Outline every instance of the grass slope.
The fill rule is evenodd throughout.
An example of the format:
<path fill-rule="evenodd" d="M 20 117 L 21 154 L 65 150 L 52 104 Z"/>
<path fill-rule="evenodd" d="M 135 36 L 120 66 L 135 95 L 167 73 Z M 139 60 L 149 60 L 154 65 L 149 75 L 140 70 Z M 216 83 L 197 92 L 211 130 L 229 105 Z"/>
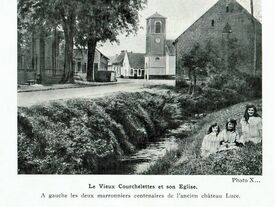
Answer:
<path fill-rule="evenodd" d="M 243 102 L 207 115 L 207 116 L 199 121 L 198 126 L 189 137 L 185 138 L 176 151 L 168 152 L 164 157 L 160 159 L 143 174 L 167 174 L 190 175 L 211 175 L 209 174 L 218 175 L 262 175 L 262 144 L 257 144 L 247 143 L 245 146 L 237 150 L 225 151 L 212 155 L 205 159 L 200 157 L 200 149 L 202 141 L 209 127 L 209 125 L 216 122 L 220 125 L 221 129 L 225 129 L 225 123 L 228 118 L 234 118 L 238 120 L 237 130 L 240 132 L 240 126 L 239 122 L 243 115 L 245 108 L 245 106 L 248 102 Z M 262 110 L 261 100 L 258 100 L 249 102 L 255 104 L 260 114 L 261 114 Z"/>

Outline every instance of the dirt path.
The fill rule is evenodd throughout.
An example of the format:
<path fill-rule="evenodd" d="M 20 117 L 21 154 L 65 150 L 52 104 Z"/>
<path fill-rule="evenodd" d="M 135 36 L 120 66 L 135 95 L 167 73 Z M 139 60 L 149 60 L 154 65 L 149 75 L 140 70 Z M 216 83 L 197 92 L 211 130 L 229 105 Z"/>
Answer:
<path fill-rule="evenodd" d="M 140 80 L 132 80 L 128 82 L 121 84 L 103 86 L 97 86 L 81 88 L 76 88 L 60 89 L 44 91 L 39 91 L 20 93 L 17 94 L 17 106 L 23 106 L 28 107 L 32 105 L 39 104 L 62 99 L 83 98 L 95 98 L 113 95 L 119 92 L 132 92 L 152 90 L 147 88 L 147 86 L 160 84 L 167 85 L 173 85 L 175 81 L 165 80 L 152 80 L 148 81 Z"/>

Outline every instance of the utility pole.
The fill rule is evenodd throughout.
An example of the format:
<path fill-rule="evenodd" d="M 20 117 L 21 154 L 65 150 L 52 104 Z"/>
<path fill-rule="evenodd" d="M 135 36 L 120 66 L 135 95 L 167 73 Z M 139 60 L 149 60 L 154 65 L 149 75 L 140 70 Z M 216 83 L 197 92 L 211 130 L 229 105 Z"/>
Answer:
<path fill-rule="evenodd" d="M 256 76 L 257 68 L 257 64 L 256 66 L 257 60 L 257 42 L 256 25 L 254 15 L 254 5 L 253 0 L 250 0 L 251 14 L 251 18 L 253 29 L 253 44 L 252 42 L 253 46 L 253 70 L 254 76 Z"/>
<path fill-rule="evenodd" d="M 146 74 L 147 78 L 145 79 L 149 80 L 149 68 L 146 62 Z M 148 58 L 150 58 L 149 56 Z M 149 60 L 149 62 L 150 62 L 150 61 Z"/>

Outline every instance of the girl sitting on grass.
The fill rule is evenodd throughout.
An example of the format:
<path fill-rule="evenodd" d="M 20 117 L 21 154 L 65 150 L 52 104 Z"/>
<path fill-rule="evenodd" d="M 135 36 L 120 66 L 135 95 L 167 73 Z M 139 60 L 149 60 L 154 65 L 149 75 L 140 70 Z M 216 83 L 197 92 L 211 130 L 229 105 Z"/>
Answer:
<path fill-rule="evenodd" d="M 201 148 L 201 156 L 203 157 L 207 157 L 211 154 L 215 153 L 219 150 L 220 144 L 220 140 L 218 135 L 220 131 L 220 129 L 217 123 L 213 124 L 209 127 L 208 134 L 204 137 Z"/>
<path fill-rule="evenodd" d="M 244 143 L 250 141 L 256 144 L 261 142 L 262 140 L 262 120 L 260 116 L 257 112 L 257 110 L 255 106 L 253 105 L 247 105 L 246 108 L 244 115 L 240 122 L 242 126 L 242 138 Z"/>
<path fill-rule="evenodd" d="M 229 119 L 226 124 L 226 126 L 224 130 L 219 134 L 219 139 L 221 140 L 221 144 L 220 151 L 225 150 L 233 149 L 244 144 L 242 142 L 240 139 L 240 137 L 237 131 L 236 132 L 237 121 L 234 119 Z"/>

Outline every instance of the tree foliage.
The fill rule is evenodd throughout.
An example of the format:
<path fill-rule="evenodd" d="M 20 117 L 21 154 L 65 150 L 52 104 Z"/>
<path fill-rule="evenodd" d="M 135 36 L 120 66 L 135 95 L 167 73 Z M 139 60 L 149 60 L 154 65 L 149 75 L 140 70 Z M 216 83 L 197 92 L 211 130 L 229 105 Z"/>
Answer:
<path fill-rule="evenodd" d="M 243 64 L 243 60 L 248 59 L 248 54 L 245 53 L 239 43 L 237 38 L 232 37 L 228 39 L 228 50 L 223 51 L 223 55 L 219 54 L 221 53 L 219 45 L 212 41 L 211 40 L 206 43 L 204 47 L 197 43 L 195 43 L 191 50 L 187 54 L 185 50 L 180 56 L 180 66 L 186 70 L 190 83 L 188 92 L 192 94 L 192 95 L 196 95 L 197 81 L 198 77 L 202 77 L 208 84 L 212 85 L 217 85 L 216 83 L 220 82 L 221 86 L 228 82 L 234 79 L 239 80 L 238 77 L 243 76 L 239 69 L 239 67 Z M 242 81 L 246 82 L 245 80 Z"/>
<path fill-rule="evenodd" d="M 121 33 L 125 33 L 128 35 L 134 33 L 138 30 L 138 11 L 143 8 L 147 1 L 145 0 L 89 0 L 81 4 L 80 9 L 81 11 L 78 16 L 78 34 L 76 37 L 76 41 L 77 45 L 84 46 L 88 46 L 88 61 L 87 80 L 89 81 L 93 80 L 93 68 L 94 54 L 96 46 L 98 42 L 104 42 L 108 40 L 111 42 L 118 42 L 117 36 Z"/>
<path fill-rule="evenodd" d="M 21 26 L 23 26 L 31 31 L 35 29 L 42 30 L 51 30 L 57 27 L 61 29 L 64 33 L 65 45 L 65 56 L 64 75 L 62 82 L 69 82 L 73 81 L 73 71 L 72 67 L 73 59 L 73 48 L 75 44 L 82 46 L 88 46 L 88 66 L 87 79 L 92 80 L 94 54 L 96 46 L 99 41 L 104 42 L 107 40 L 114 41 L 118 41 L 117 36 L 121 33 L 129 34 L 137 31 L 138 27 L 138 11 L 143 8 L 147 1 L 148 0 L 47 0 L 18 0 L 18 17 L 20 20 L 18 26 L 19 30 L 22 31 Z M 23 19 L 28 20 L 28 25 L 24 25 Z"/>
<path fill-rule="evenodd" d="M 208 62 L 206 53 L 204 49 L 197 43 L 193 46 L 193 47 L 189 53 L 185 54 L 182 55 L 181 58 L 182 67 L 187 69 L 188 76 L 190 80 L 189 91 L 190 94 L 192 90 L 192 95 L 194 95 L 196 90 L 197 80 L 198 75 L 207 75 L 206 66 Z"/>

